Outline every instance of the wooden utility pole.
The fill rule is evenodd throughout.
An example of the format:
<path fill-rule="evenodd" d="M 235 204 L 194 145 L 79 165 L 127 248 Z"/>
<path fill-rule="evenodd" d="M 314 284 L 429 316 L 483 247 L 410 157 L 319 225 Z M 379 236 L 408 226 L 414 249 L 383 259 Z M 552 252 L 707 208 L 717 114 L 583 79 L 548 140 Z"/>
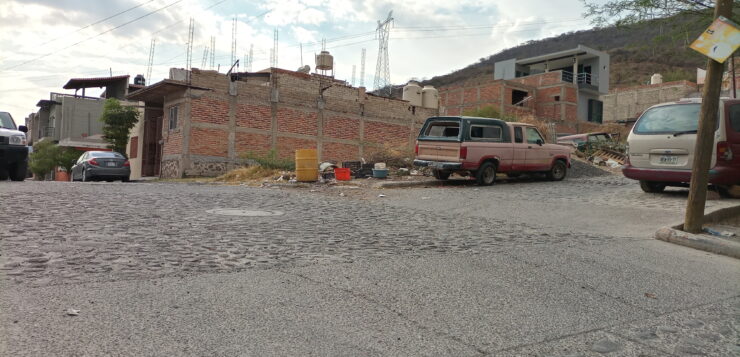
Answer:
<path fill-rule="evenodd" d="M 707 191 L 709 171 L 714 145 L 714 135 L 717 122 L 722 78 L 724 65 L 710 58 L 707 62 L 706 77 L 702 94 L 702 103 L 695 147 L 690 189 L 685 216 L 684 231 L 691 233 L 698 233 L 702 231 L 703 220 Z M 733 0 L 716 0 L 714 18 L 721 16 L 732 19 L 732 12 Z"/>

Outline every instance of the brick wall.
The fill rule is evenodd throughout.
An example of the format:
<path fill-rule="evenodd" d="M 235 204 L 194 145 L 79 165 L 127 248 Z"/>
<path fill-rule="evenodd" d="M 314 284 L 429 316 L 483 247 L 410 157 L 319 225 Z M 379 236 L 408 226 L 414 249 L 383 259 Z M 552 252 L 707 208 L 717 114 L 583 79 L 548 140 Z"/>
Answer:
<path fill-rule="evenodd" d="M 178 172 L 187 175 L 214 175 L 244 163 L 243 154 L 250 152 L 265 154 L 274 148 L 280 157 L 293 158 L 296 149 L 316 148 L 322 161 L 339 161 L 355 160 L 385 144 L 410 149 L 422 123 L 429 117 L 438 115 L 438 110 L 411 106 L 405 101 L 374 96 L 366 93 L 364 88 L 354 88 L 333 79 L 272 68 L 270 75 L 259 73 L 231 83 L 225 75 L 216 72 L 194 69 L 190 74 L 191 84 L 212 90 L 191 96 L 190 105 L 180 105 L 181 128 L 169 135 L 166 160 L 178 160 Z M 175 164 L 169 163 L 167 172 L 174 171 Z M 327 88 L 321 96 L 319 88 Z"/>
<path fill-rule="evenodd" d="M 170 131 L 163 137 L 163 146 L 162 151 L 164 155 L 174 155 L 182 153 L 182 140 L 183 138 L 181 130 Z"/>
<path fill-rule="evenodd" d="M 599 98 L 603 101 L 603 122 L 610 122 L 636 118 L 645 110 L 651 106 L 665 102 L 674 101 L 698 93 L 697 85 L 695 83 L 686 81 L 677 81 L 651 85 L 643 85 L 611 90 L 608 95 L 603 95 Z"/>

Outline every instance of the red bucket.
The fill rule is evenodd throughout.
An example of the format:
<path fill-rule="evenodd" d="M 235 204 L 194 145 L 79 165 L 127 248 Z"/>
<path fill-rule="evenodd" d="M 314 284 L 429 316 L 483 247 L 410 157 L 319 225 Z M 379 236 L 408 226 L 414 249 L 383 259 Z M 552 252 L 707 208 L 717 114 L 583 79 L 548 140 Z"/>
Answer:
<path fill-rule="evenodd" d="M 335 176 L 336 180 L 343 181 L 347 181 L 351 180 L 351 169 L 349 168 L 335 168 L 334 171 Z"/>

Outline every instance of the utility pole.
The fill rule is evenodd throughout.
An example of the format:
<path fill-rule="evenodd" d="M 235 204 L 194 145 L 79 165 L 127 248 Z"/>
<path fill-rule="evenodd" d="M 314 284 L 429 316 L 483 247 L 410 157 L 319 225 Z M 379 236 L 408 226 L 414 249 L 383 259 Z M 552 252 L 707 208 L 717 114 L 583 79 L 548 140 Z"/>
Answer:
<path fill-rule="evenodd" d="M 707 62 L 706 78 L 702 94 L 702 100 L 700 116 L 694 153 L 694 158 L 684 225 L 684 231 L 691 233 L 701 233 L 705 206 L 708 182 L 709 168 L 714 145 L 714 134 L 717 121 L 722 78 L 724 65 L 710 58 Z M 732 19 L 732 12 L 733 0 L 716 0 L 715 4 L 714 18 L 721 16 Z"/>

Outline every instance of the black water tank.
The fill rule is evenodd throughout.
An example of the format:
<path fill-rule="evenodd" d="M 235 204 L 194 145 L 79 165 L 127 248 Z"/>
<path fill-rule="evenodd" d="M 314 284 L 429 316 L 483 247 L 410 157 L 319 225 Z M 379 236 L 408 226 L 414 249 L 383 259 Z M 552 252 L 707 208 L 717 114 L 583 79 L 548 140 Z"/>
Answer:
<path fill-rule="evenodd" d="M 143 75 L 139 74 L 134 78 L 134 84 L 137 85 L 145 85 L 145 78 Z"/>

